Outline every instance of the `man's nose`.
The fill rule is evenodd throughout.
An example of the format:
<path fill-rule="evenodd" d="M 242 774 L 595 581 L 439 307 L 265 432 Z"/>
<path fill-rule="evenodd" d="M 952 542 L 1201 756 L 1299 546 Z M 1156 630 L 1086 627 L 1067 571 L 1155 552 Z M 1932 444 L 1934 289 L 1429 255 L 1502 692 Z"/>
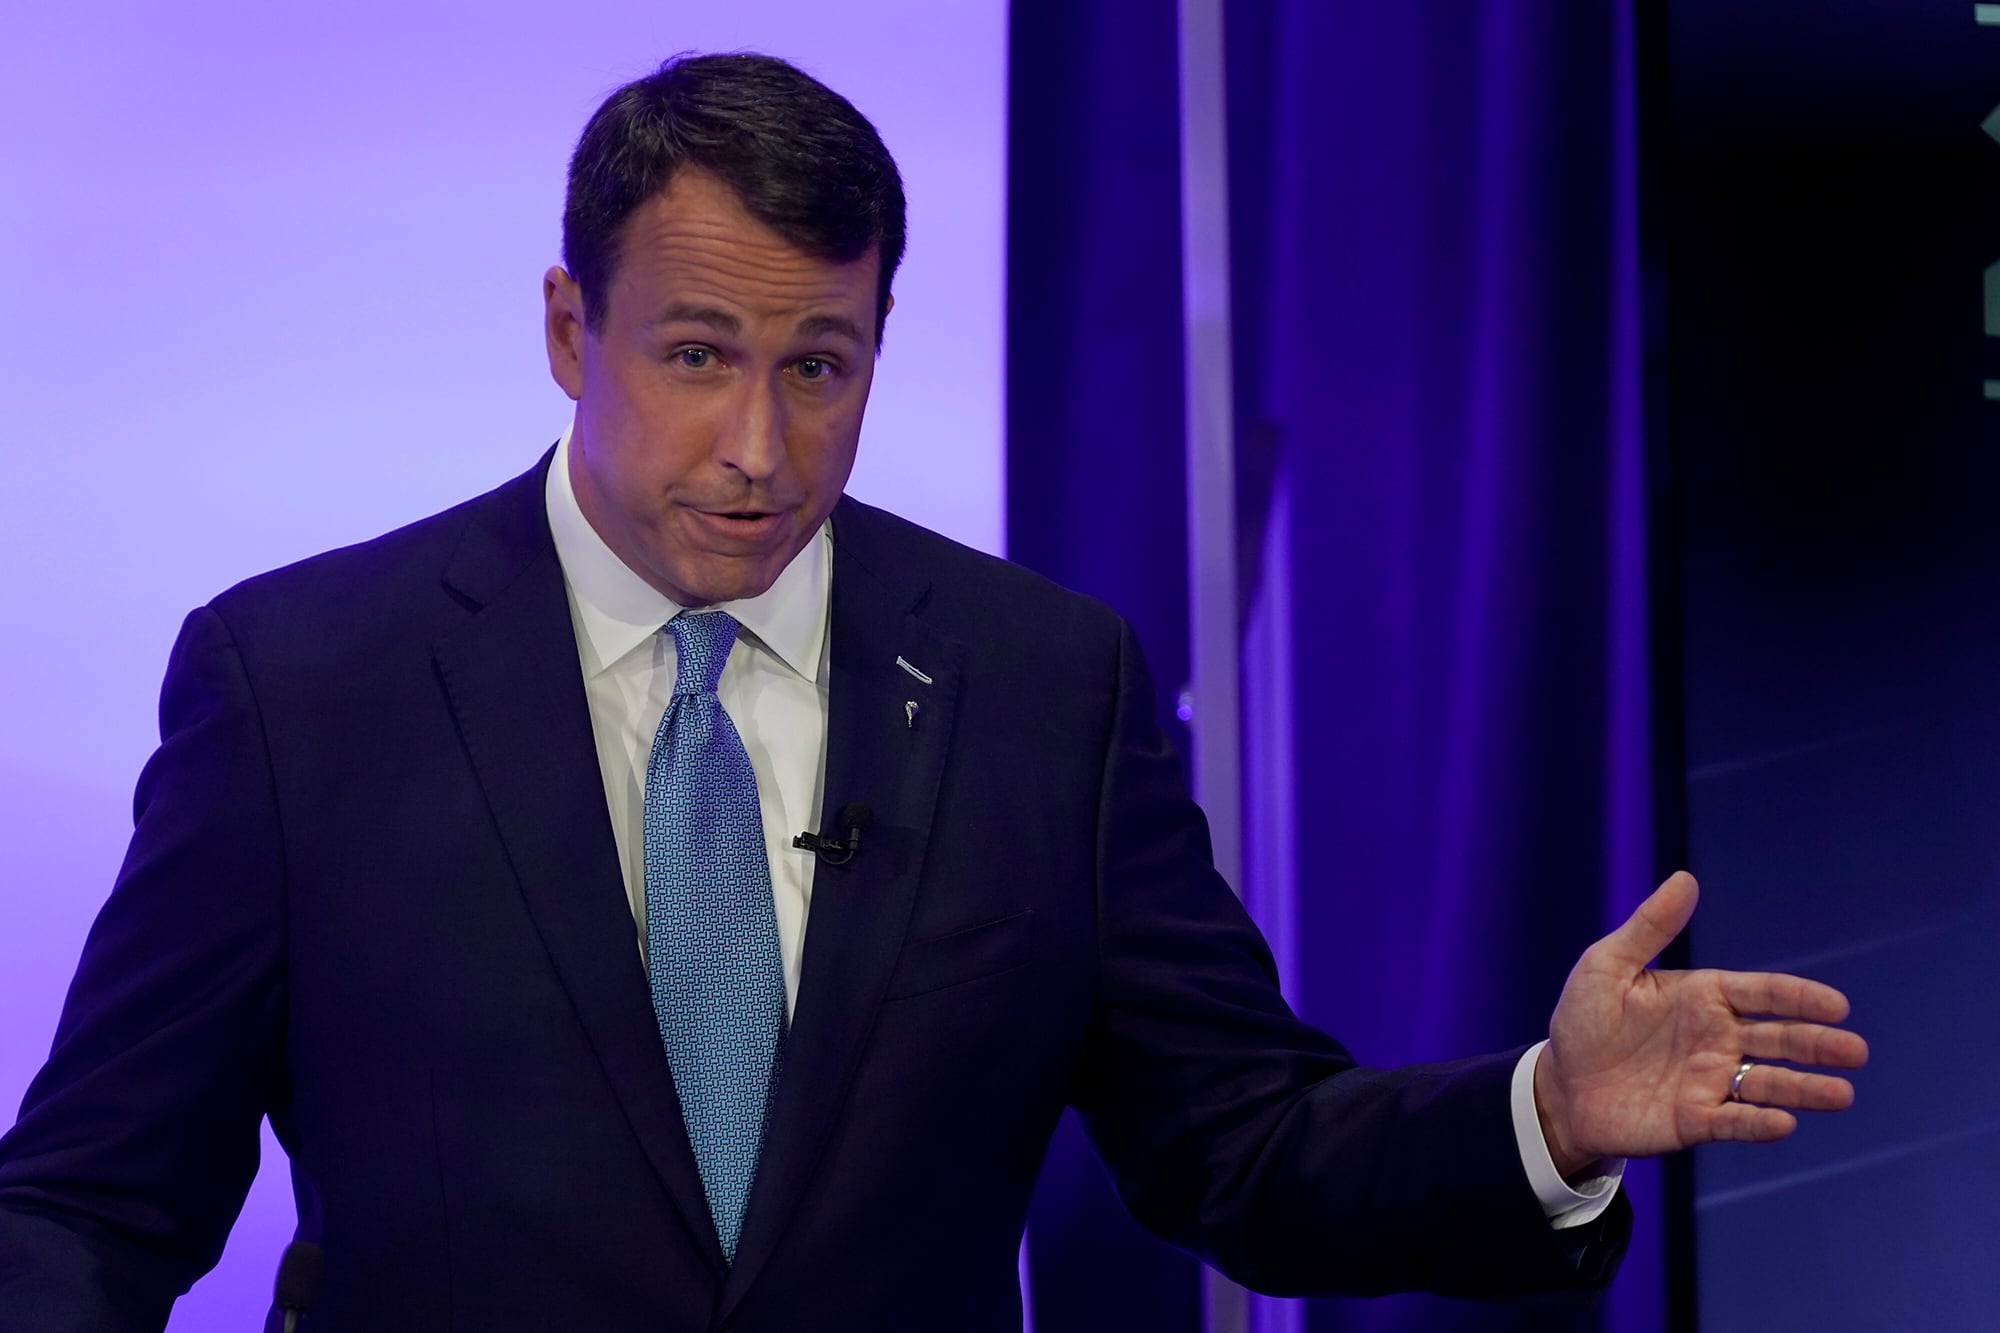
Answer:
<path fill-rule="evenodd" d="M 753 483 L 767 482 L 784 463 L 785 408 L 775 385 L 753 382 L 745 385 L 732 404 L 718 436 L 719 461 L 740 472 Z"/>

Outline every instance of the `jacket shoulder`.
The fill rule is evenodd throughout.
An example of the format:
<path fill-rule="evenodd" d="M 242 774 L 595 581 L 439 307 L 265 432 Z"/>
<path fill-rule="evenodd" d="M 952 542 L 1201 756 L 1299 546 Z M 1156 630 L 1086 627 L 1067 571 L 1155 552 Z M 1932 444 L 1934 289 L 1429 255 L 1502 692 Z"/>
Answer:
<path fill-rule="evenodd" d="M 857 559 L 888 586 L 908 588 L 917 612 L 943 632 L 974 641 L 996 632 L 1041 640 L 1114 646 L 1125 631 L 1125 620 L 1102 601 L 1069 589 L 1021 565 L 971 547 L 881 509 L 847 498 L 835 511 L 835 544 L 850 543 Z M 1022 636 L 1022 626 L 1033 627 L 1033 634 Z"/>
<path fill-rule="evenodd" d="M 373 538 L 321 553 L 248 578 L 216 596 L 208 605 L 239 639 L 295 631 L 327 635 L 329 639 L 373 637 L 368 630 L 385 631 L 414 614 L 425 620 L 464 609 L 447 586 L 446 576 L 473 531 L 496 532 L 515 563 L 525 564 L 541 554 L 554 558 L 541 495 L 548 459 L 546 455 L 535 467 L 486 493 Z"/>

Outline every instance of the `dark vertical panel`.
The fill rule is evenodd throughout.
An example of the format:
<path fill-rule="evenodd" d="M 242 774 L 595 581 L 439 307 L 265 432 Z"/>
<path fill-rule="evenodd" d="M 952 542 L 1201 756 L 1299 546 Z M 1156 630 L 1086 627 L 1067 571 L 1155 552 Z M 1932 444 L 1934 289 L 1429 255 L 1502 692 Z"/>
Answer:
<path fill-rule="evenodd" d="M 1111 604 L 1135 624 L 1159 686 L 1161 722 L 1185 749 L 1185 732 L 1170 710 L 1188 671 L 1175 5 L 1169 0 L 1015 0 L 1011 21 L 1008 259 L 1008 545 L 1011 558 Z M 1036 1333 L 1091 1333 L 1116 1327 L 1196 1333 L 1199 1327 L 1199 1267 L 1191 1258 L 1154 1240 L 1127 1216 L 1073 1117 L 1066 1117 L 1054 1141 L 1030 1213 L 1029 1248 Z"/>
<path fill-rule="evenodd" d="M 1656 879 L 1688 864 L 1683 777 L 1685 766 L 1681 616 L 1679 485 L 1672 440 L 1672 314 L 1668 276 L 1673 271 L 1671 231 L 1666 222 L 1671 186 L 1665 155 L 1671 141 L 1667 0 L 1636 0 L 1634 44 L 1640 161 L 1639 204 L 1644 415 L 1647 450 L 1647 576 L 1650 643 L 1653 828 Z M 1667 1329 L 1696 1333 L 1696 1255 L 1693 1228 L 1694 1156 L 1680 1153 L 1661 1162 L 1664 1309 Z M 1686 934 L 1662 953 L 1661 966 L 1683 968 L 1690 965 L 1690 940 Z"/>
<path fill-rule="evenodd" d="M 1853 1110 L 1763 1151 L 1702 1153 L 1695 1164 L 1699 1312 L 1704 1333 L 1764 1327 L 1987 1329 L 2000 1302 L 1987 1200 L 2000 1179 L 2000 1075 L 1987 1053 L 2000 1038 L 1991 962 L 2000 933 L 2000 717 L 1992 685 L 2000 637 L 2000 403 L 2000 339 L 1988 335 L 1983 274 L 2000 255 L 2000 28 L 1958 0 L 1668 1 L 1669 124 L 1662 156 L 1672 317 L 1670 385 L 1677 470 L 1687 846 L 1707 893 L 1692 939 L 1697 963 L 1806 970 L 1846 989 L 1874 1053 Z"/>

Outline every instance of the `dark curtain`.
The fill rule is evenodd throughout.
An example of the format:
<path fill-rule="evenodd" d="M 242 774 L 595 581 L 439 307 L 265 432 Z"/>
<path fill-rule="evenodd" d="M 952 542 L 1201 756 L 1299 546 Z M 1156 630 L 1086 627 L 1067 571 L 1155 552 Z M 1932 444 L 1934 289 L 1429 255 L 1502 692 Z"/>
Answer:
<path fill-rule="evenodd" d="M 1172 0 L 1120 3 L 1097 0 L 1015 0 L 1011 8 L 1007 380 L 1007 536 L 1009 557 L 1116 607 L 1135 625 L 1160 692 L 1159 719 L 1186 753 L 1186 735 L 1171 706 L 1188 673 L 1178 151 L 1177 38 Z M 1031 1210 L 1027 1238 L 1034 1333 L 1096 1333 L 1113 1329 L 1200 1333 L 1199 1264 L 1155 1240 L 1127 1216 L 1073 1114 L 1057 1130 Z"/>
<path fill-rule="evenodd" d="M 1636 152 L 1631 21 L 1624 1 L 1232 0 L 1227 14 L 1244 670 L 1246 897 L 1273 940 L 1293 1005 L 1376 1065 L 1504 1048 L 1538 1038 L 1570 964 L 1653 884 L 1649 759 Z M 1013 555 L 1128 612 L 1169 690 L 1186 664 L 1173 4 L 1072 0 L 1014 5 L 1010 171 L 1009 536 Z M 1101 1177 L 1070 1135 L 1051 1159 L 1029 1234 L 1037 1330 L 1193 1327 L 1192 1279 L 1148 1243 L 1104 1221 Z M 1597 1311 L 1485 1307 L 1425 1298 L 1258 1304 L 1261 1330 L 1653 1329 L 1664 1326 L 1657 1171 L 1640 1164 L 1628 1176 L 1641 1227 L 1614 1295 Z"/>
<path fill-rule="evenodd" d="M 1280 936 L 1293 1003 L 1372 1063 L 1400 1064 L 1499 1048 L 1538 1038 L 1570 965 L 1653 884 L 1650 823 L 1633 70 L 1629 12 L 1622 0 L 1239 1 L 1229 8 L 1239 450 L 1259 541 L 1247 635 L 1246 722 L 1252 904 Z M 1489 1309 L 1415 1297 L 1315 1305 L 1302 1322 L 1311 1330 L 1549 1329 L 1602 1327 L 1607 1312 Z M 1650 1170 L 1632 1171 L 1643 1231 L 1611 1307 L 1620 1327 L 1659 1325 L 1658 1186 Z"/>

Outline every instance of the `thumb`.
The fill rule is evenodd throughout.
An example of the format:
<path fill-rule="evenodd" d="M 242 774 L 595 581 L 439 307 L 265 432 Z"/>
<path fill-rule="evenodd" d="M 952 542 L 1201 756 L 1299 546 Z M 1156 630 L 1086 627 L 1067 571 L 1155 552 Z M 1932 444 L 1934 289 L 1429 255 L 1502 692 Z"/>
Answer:
<path fill-rule="evenodd" d="M 1688 925 L 1697 904 L 1699 892 L 1695 878 L 1684 870 L 1672 875 L 1639 906 L 1623 925 L 1599 942 L 1597 949 L 1636 972 L 1647 966 Z"/>

